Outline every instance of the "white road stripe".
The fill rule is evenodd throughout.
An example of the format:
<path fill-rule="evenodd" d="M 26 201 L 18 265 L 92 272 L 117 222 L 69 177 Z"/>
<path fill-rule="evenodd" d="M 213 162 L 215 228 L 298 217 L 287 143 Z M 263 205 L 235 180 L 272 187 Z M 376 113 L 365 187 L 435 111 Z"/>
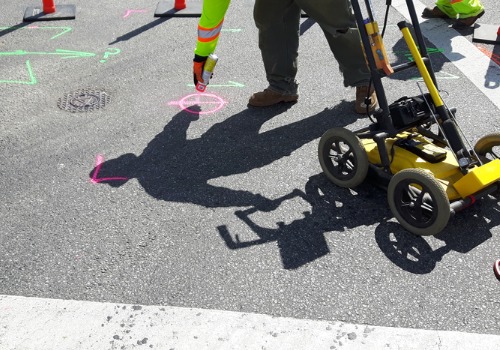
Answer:
<path fill-rule="evenodd" d="M 353 349 L 388 350 L 394 349 L 457 350 L 467 349 L 500 350 L 500 336 L 457 332 L 383 327 L 351 324 L 340 322 L 273 317 L 268 315 L 176 307 L 133 305 L 21 297 L 0 295 L 0 350 L 34 350 L 121 349 L 184 349 L 188 350 L 215 349 L 270 349 L 274 350 L 291 349 L 331 350 L 336 349 L 349 350 Z"/>
<path fill-rule="evenodd" d="M 423 35 L 438 48 L 444 49 L 443 54 L 494 104 L 500 109 L 500 67 L 482 52 L 474 45 L 452 28 L 449 25 L 446 21 L 439 19 L 426 20 L 420 17 L 419 22 Z M 410 17 L 405 0 L 394 0 L 391 5 L 409 21 Z M 421 14 L 426 5 L 417 0 L 413 1 L 415 6 L 417 15 Z"/>

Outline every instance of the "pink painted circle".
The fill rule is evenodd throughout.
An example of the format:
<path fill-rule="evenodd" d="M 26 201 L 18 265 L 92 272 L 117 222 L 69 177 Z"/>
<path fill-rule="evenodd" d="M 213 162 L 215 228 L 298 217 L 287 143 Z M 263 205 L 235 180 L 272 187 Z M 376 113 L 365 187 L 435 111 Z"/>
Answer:
<path fill-rule="evenodd" d="M 216 112 L 223 108 L 226 103 L 223 99 L 216 95 L 212 94 L 200 93 L 188 95 L 181 99 L 178 103 L 179 107 L 183 110 L 190 113 L 195 114 L 208 114 Z M 200 111 L 192 109 L 193 106 L 199 106 L 204 110 Z M 204 106 L 209 106 L 205 109 Z"/>

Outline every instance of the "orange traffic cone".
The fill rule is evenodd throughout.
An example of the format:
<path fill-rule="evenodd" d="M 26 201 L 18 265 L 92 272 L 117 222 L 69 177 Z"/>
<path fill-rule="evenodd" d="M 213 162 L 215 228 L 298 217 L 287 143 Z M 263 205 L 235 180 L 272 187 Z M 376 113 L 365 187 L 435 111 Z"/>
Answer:
<path fill-rule="evenodd" d="M 38 6 L 31 6 L 26 9 L 23 19 L 24 22 L 41 21 L 64 20 L 75 19 L 76 7 L 75 5 L 61 5 L 56 8 L 55 1 L 53 0 L 42 0 L 42 7 Z"/>
<path fill-rule="evenodd" d="M 186 0 L 163 0 L 158 3 L 154 16 L 155 17 L 199 17 L 201 16 L 203 1 L 201 0 L 189 0 L 186 5 Z"/>
<path fill-rule="evenodd" d="M 43 0 L 43 12 L 47 14 L 56 12 L 55 2 L 52 0 Z"/>
<path fill-rule="evenodd" d="M 186 1 L 184 0 L 175 0 L 175 2 L 174 6 L 175 10 L 182 10 L 186 8 Z"/>

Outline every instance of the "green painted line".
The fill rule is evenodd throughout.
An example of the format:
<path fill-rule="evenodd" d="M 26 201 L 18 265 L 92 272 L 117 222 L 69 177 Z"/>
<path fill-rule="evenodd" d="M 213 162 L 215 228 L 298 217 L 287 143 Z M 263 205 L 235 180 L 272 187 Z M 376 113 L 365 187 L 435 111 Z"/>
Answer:
<path fill-rule="evenodd" d="M 56 49 L 55 52 L 33 52 L 21 50 L 12 51 L 8 52 L 0 52 L 0 56 L 12 56 L 35 55 L 53 55 L 66 56 L 64 57 L 60 57 L 64 59 L 71 58 L 93 57 L 97 54 L 92 53 L 68 50 Z"/>
<path fill-rule="evenodd" d="M 54 28 L 60 29 L 64 30 L 60 33 L 50 38 L 50 40 L 51 40 L 63 35 L 64 34 L 68 33 L 68 32 L 72 31 L 72 28 L 70 27 L 51 27 Z"/>
<path fill-rule="evenodd" d="M 460 79 L 460 77 L 452 74 L 440 71 L 435 73 L 435 76 L 437 80 L 451 80 Z M 420 81 L 424 81 L 422 77 L 412 77 L 414 78 L 410 78 L 410 80 Z"/>
<path fill-rule="evenodd" d="M 218 84 L 220 85 L 214 84 L 209 84 L 209 87 L 213 88 L 214 87 L 236 87 L 240 88 L 245 87 L 245 85 L 237 82 L 232 81 L 228 81 L 229 84 Z M 187 86 L 192 87 L 196 86 L 193 84 L 188 84 Z"/>
<path fill-rule="evenodd" d="M 408 60 L 412 62 L 413 60 L 412 54 L 408 51 L 393 51 L 394 54 L 403 54 Z M 436 48 L 427 48 L 427 52 L 428 54 L 443 53 L 444 51 L 444 49 Z"/>
<path fill-rule="evenodd" d="M 57 29 L 62 30 L 61 32 L 51 37 L 50 40 L 54 39 L 67 33 L 73 30 L 72 29 L 71 27 L 43 27 L 33 26 L 23 27 L 17 26 L 13 26 L 11 27 L 0 27 L 1 30 L 10 29 L 48 29 L 52 30 Z"/>
<path fill-rule="evenodd" d="M 29 85 L 33 85 L 37 84 L 37 81 L 35 76 L 34 76 L 32 68 L 29 60 L 26 61 L 26 66 L 28 71 L 29 77 L 30 78 L 29 81 L 8 80 L 0 80 L 0 83 L 22 84 Z"/>

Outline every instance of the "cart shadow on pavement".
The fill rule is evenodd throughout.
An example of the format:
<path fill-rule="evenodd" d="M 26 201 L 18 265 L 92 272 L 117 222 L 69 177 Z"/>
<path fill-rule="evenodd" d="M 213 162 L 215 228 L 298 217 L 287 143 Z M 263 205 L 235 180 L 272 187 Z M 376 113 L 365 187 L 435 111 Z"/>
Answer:
<path fill-rule="evenodd" d="M 187 130 L 199 117 L 199 113 L 193 113 L 199 106 L 190 107 L 189 111 L 182 111 L 173 116 L 162 132 L 153 139 L 139 156 L 129 153 L 103 162 L 98 170 L 101 178 L 117 176 L 130 179 L 135 178 L 149 195 L 159 200 L 195 204 L 206 207 L 243 207 L 252 206 L 261 207 L 271 202 L 262 194 L 211 185 L 209 181 L 220 177 L 246 173 L 253 169 L 264 167 L 283 157 L 287 156 L 307 143 L 318 138 L 329 128 L 349 124 L 358 118 L 353 112 L 347 113 L 352 107 L 351 102 L 343 102 L 336 106 L 309 117 L 263 132 L 259 131 L 265 122 L 289 109 L 293 105 L 285 104 L 263 109 L 246 109 L 213 126 L 200 137 L 187 140 Z M 114 187 L 124 185 L 125 181 L 100 181 Z M 89 175 L 91 179 L 98 168 L 94 168 Z"/>
<path fill-rule="evenodd" d="M 335 186 L 328 180 L 324 174 L 320 173 L 309 178 L 305 188 L 305 192 L 297 189 L 286 195 L 271 201 L 267 207 L 236 211 L 235 215 L 241 219 L 257 235 L 258 239 L 242 241 L 239 234 L 229 232 L 227 226 L 223 225 L 217 228 L 223 240 L 229 248 L 234 250 L 272 242 L 277 243 L 284 269 L 296 269 L 330 253 L 329 247 L 324 234 L 331 231 L 340 232 L 363 225 L 371 225 L 379 221 L 379 215 L 383 215 L 384 209 L 380 210 L 381 206 L 376 192 L 370 190 L 371 186 L 364 184 L 360 186 L 359 193 L 355 194 L 352 190 Z M 302 218 L 285 223 L 284 220 L 288 219 L 289 212 L 284 211 L 285 215 L 273 214 L 283 203 L 294 198 L 298 198 L 308 204 L 309 210 L 302 212 Z M 268 221 L 266 226 L 261 225 L 252 217 L 259 213 L 263 214 L 267 213 L 276 219 L 281 217 L 283 221 L 279 221 L 270 226 Z M 378 202 L 370 206 L 371 201 Z"/>
<path fill-rule="evenodd" d="M 434 250 L 424 237 L 411 234 L 403 229 L 397 222 L 386 222 L 379 225 L 375 232 L 376 241 L 380 248 L 387 258 L 402 269 L 415 274 L 423 274 L 430 273 L 447 253 L 453 251 L 465 254 L 477 247 L 492 237 L 491 228 L 500 225 L 500 209 L 498 200 L 489 197 L 477 202 L 474 206 L 456 214 L 449 222 L 444 231 L 434 236 L 435 239 L 442 241 L 443 245 Z"/>
<path fill-rule="evenodd" d="M 391 221 L 392 215 L 387 205 L 385 191 L 378 189 L 373 191 L 373 184 L 367 182 L 359 186 L 355 191 L 335 186 L 321 173 L 310 177 L 305 187 L 305 192 L 297 189 L 286 195 L 269 202 L 264 206 L 235 211 L 235 215 L 256 234 L 257 239 L 244 239 L 249 234 L 230 232 L 225 224 L 216 228 L 229 249 L 235 250 L 275 242 L 279 250 L 284 269 L 295 269 L 331 253 L 324 234 L 331 232 L 340 232 L 361 226 L 376 225 L 375 239 L 379 247 L 389 260 L 402 269 L 415 274 L 429 274 L 446 253 L 453 251 L 465 254 L 492 237 L 490 229 L 500 224 L 500 206 L 492 199 L 486 199 L 477 212 L 469 211 L 457 215 L 443 232 L 433 237 L 445 244 L 434 251 L 424 237 L 414 235 L 405 230 L 399 223 Z M 285 223 L 287 211 L 281 217 L 283 221 L 275 220 L 281 216 L 272 213 L 286 202 L 298 198 L 309 204 L 310 210 L 303 211 L 301 218 Z M 261 225 L 262 218 L 254 218 L 267 214 L 277 222 L 264 221 Z M 474 233 L 469 232 L 468 227 L 474 227 Z"/>

